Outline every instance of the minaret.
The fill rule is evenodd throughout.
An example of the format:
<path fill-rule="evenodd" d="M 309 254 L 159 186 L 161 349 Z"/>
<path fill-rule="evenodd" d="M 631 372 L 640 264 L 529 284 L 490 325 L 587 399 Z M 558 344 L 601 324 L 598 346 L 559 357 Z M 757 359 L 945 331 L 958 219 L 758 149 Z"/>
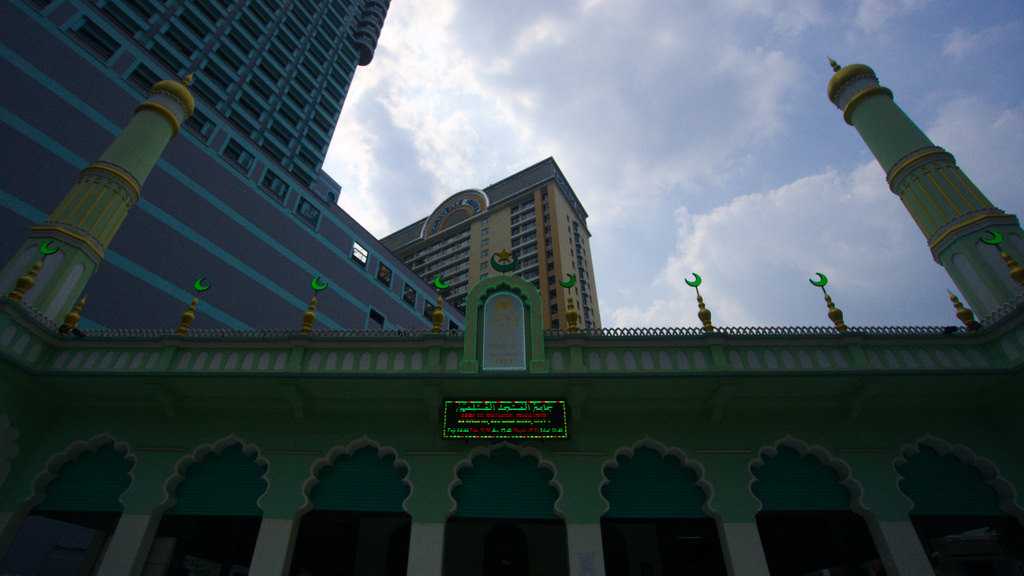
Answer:
<path fill-rule="evenodd" d="M 56 322 L 60 322 L 80 298 L 84 288 L 104 257 L 104 253 L 130 210 L 139 200 L 142 185 L 170 141 L 178 132 L 182 123 L 194 112 L 195 102 L 188 88 L 190 77 L 182 81 L 164 80 L 152 85 L 148 99 L 140 104 L 128 124 L 97 160 L 82 170 L 72 188 L 44 222 L 31 227 L 27 240 L 0 272 L 2 294 L 6 295 L 15 284 L 16 279 L 27 272 L 42 258 L 42 266 L 22 301 Z M 47 242 L 47 250 L 59 249 L 43 259 L 39 247 Z"/>
<path fill-rule="evenodd" d="M 872 69 L 862 64 L 841 66 L 829 60 L 835 72 L 828 84 L 828 98 L 842 111 L 845 121 L 855 127 L 886 173 L 889 187 L 899 198 L 925 236 L 934 259 L 943 266 L 971 307 L 983 317 L 1017 294 L 1021 288 L 1014 281 L 1000 255 L 1000 248 L 1021 262 L 1024 257 L 1024 234 L 1016 217 L 995 207 L 957 166 L 955 159 L 949 152 L 933 144 L 894 101 L 892 91 L 882 86 Z M 1005 239 L 999 249 L 981 242 L 987 231 L 999 232 Z"/>

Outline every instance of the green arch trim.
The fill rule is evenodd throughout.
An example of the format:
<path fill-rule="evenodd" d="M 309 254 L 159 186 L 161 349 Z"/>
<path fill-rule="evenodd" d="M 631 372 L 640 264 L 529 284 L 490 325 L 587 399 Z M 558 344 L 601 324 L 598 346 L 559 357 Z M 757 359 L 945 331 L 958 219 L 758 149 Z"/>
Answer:
<path fill-rule="evenodd" d="M 348 454 L 343 454 L 316 473 L 317 483 L 310 492 L 310 502 L 314 510 L 336 510 L 378 512 L 405 512 L 403 504 L 411 492 L 409 484 L 404 480 L 408 474 L 408 469 L 404 464 L 395 465 L 396 456 L 392 453 L 385 453 L 373 446 L 366 446 Z"/>
<path fill-rule="evenodd" d="M 604 516 L 610 518 L 704 518 L 709 516 L 703 510 L 708 497 L 698 483 L 700 479 L 698 472 L 685 464 L 683 460 L 671 453 L 663 454 L 651 447 L 641 446 L 633 451 L 632 457 L 621 453 L 616 459 L 616 465 L 609 464 L 604 467 L 603 473 L 608 482 L 601 487 L 601 494 L 609 502 L 609 508 Z"/>
<path fill-rule="evenodd" d="M 486 454 L 480 454 L 472 457 L 470 464 L 459 469 L 457 475 L 459 482 L 450 492 L 457 505 L 454 517 L 478 518 L 551 519 L 559 518 L 555 511 L 555 503 L 559 496 L 559 490 L 552 484 L 554 472 L 541 466 L 537 457 L 520 453 L 511 447 L 502 446 Z"/>
<path fill-rule="evenodd" d="M 57 473 L 57 477 L 45 487 L 45 497 L 35 508 L 42 511 L 120 512 L 124 509 L 119 497 L 131 483 L 130 471 L 135 463 L 114 447 L 114 443 L 107 443 L 96 449 L 87 449 L 79 454 L 76 458 L 63 464 Z"/>
<path fill-rule="evenodd" d="M 500 275 L 479 281 L 467 296 L 466 313 L 466 326 L 461 367 L 461 372 L 476 372 L 480 371 L 482 348 L 482 333 L 480 322 L 485 302 L 491 295 L 503 292 L 513 294 L 521 299 L 525 308 L 527 368 L 529 372 L 548 372 L 548 367 L 544 348 L 542 306 L 540 294 L 534 285 L 520 278 L 513 276 Z"/>
<path fill-rule="evenodd" d="M 999 496 L 994 487 L 987 483 L 981 471 L 976 467 L 963 461 L 951 452 L 941 453 L 931 446 L 919 444 L 915 453 L 896 465 L 897 471 L 901 478 L 899 482 L 900 490 L 915 503 L 910 513 L 914 515 L 947 515 L 994 516 L 1005 515 L 999 505 Z"/>
<path fill-rule="evenodd" d="M 174 489 L 175 503 L 166 513 L 170 515 L 251 516 L 262 516 L 262 511 L 258 505 L 258 500 L 269 486 L 264 477 L 267 468 L 256 461 L 256 454 L 245 454 L 240 444 L 234 443 L 218 452 L 211 452 L 202 459 L 188 466 L 184 471 L 184 478 Z"/>
<path fill-rule="evenodd" d="M 851 498 L 849 491 L 840 483 L 841 479 L 836 471 L 816 456 L 810 453 L 802 455 L 794 448 L 784 445 L 778 447 L 776 455 L 764 457 L 764 463 L 760 465 L 752 465 L 751 470 L 755 478 L 752 487 L 752 492 L 761 502 L 763 511 L 804 511 L 849 510 Z"/>

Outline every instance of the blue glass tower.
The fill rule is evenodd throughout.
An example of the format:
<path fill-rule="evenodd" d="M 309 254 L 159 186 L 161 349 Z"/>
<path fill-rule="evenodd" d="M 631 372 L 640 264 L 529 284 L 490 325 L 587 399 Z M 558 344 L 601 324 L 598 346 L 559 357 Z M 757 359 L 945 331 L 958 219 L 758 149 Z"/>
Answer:
<path fill-rule="evenodd" d="M 143 189 L 140 202 L 110 245 L 108 256 L 88 285 L 84 326 L 161 326 L 173 323 L 191 297 L 188 290 L 196 276 L 206 275 L 214 286 L 203 298 L 195 327 L 296 327 L 308 300 L 310 277 L 322 275 L 331 286 L 320 298 L 318 325 L 326 328 L 428 327 L 433 291 L 336 204 L 341 187 L 320 169 L 355 68 L 371 63 L 390 0 L 91 0 L 14 0 L 0 5 L 0 64 L 7 88 L 0 97 L 0 134 L 7 150 L 0 173 L 0 259 L 31 256 L 14 254 L 31 225 L 41 222 L 62 198 L 80 170 L 104 148 L 156 80 L 194 75 L 195 113 L 167 149 Z M 8 290 L 15 280 L 9 273 L 0 279 L 0 290 Z M 446 315 L 460 325 L 462 316 L 452 308 Z"/>

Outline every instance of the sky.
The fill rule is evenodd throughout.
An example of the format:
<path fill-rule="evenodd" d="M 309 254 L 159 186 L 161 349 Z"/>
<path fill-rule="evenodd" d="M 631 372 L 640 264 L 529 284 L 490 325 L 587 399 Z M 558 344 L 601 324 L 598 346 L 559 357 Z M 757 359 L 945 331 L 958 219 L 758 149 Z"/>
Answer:
<path fill-rule="evenodd" d="M 443 199 L 466 188 L 482 188 L 551 155 L 557 161 L 586 210 L 603 326 L 699 326 L 693 290 L 682 281 L 694 271 L 703 277 L 701 291 L 717 326 L 829 326 L 822 294 L 807 281 L 817 271 L 829 276 L 828 290 L 851 326 L 956 325 L 946 290 L 956 287 L 932 258 L 925 239 L 885 181 L 884 174 L 855 130 L 826 98 L 826 85 L 832 73 L 825 58 L 871 65 L 897 102 L 936 144 L 954 153 L 960 166 L 998 208 L 1024 216 L 1024 1 L 862 0 L 851 1 L 769 0 L 666 1 L 662 0 L 393 0 L 371 65 L 357 69 L 323 168 L 343 185 L 339 205 L 379 238 L 429 214 Z"/>

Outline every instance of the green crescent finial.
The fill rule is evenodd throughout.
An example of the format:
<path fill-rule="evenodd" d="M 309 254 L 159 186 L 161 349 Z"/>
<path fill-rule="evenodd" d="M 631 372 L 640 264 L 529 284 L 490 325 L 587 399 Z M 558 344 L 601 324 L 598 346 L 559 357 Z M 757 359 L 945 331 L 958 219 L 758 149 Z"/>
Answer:
<path fill-rule="evenodd" d="M 691 283 L 690 279 L 684 278 L 684 282 L 690 287 L 697 288 L 701 285 L 702 281 L 702 277 L 696 272 L 692 272 L 694 279 Z"/>
<path fill-rule="evenodd" d="M 449 288 L 449 284 L 444 282 L 441 275 L 437 275 L 433 280 L 433 285 L 436 290 L 440 291 L 445 290 Z"/>
<path fill-rule="evenodd" d="M 577 280 L 576 275 L 571 273 L 567 273 L 567 278 L 569 279 L 563 281 L 559 281 L 559 285 L 566 289 L 571 288 L 575 285 Z"/>
<path fill-rule="evenodd" d="M 205 276 L 201 276 L 195 280 L 193 284 L 193 288 L 197 293 L 201 293 L 207 291 L 211 286 L 209 282 Z"/>
<path fill-rule="evenodd" d="M 311 282 L 311 287 L 314 292 L 320 292 L 328 287 L 328 283 L 322 280 L 321 276 L 315 276 Z"/>
<path fill-rule="evenodd" d="M 39 244 L 39 252 L 43 257 L 51 255 L 59 251 L 59 247 L 51 246 L 52 240 L 45 240 Z"/>
<path fill-rule="evenodd" d="M 981 241 L 989 245 L 996 246 L 1000 245 L 1004 240 L 1002 233 L 996 230 L 987 230 L 986 232 L 989 236 L 981 238 Z"/>
<path fill-rule="evenodd" d="M 824 288 L 827 284 L 829 280 L 825 274 L 818 272 L 814 273 L 818 276 L 817 280 L 813 279 L 809 279 L 809 282 L 813 285 L 817 287 Z"/>
<path fill-rule="evenodd" d="M 841 66 L 834 60 L 830 57 L 828 57 L 828 61 L 830 65 L 834 72 L 838 72 L 841 68 Z"/>

